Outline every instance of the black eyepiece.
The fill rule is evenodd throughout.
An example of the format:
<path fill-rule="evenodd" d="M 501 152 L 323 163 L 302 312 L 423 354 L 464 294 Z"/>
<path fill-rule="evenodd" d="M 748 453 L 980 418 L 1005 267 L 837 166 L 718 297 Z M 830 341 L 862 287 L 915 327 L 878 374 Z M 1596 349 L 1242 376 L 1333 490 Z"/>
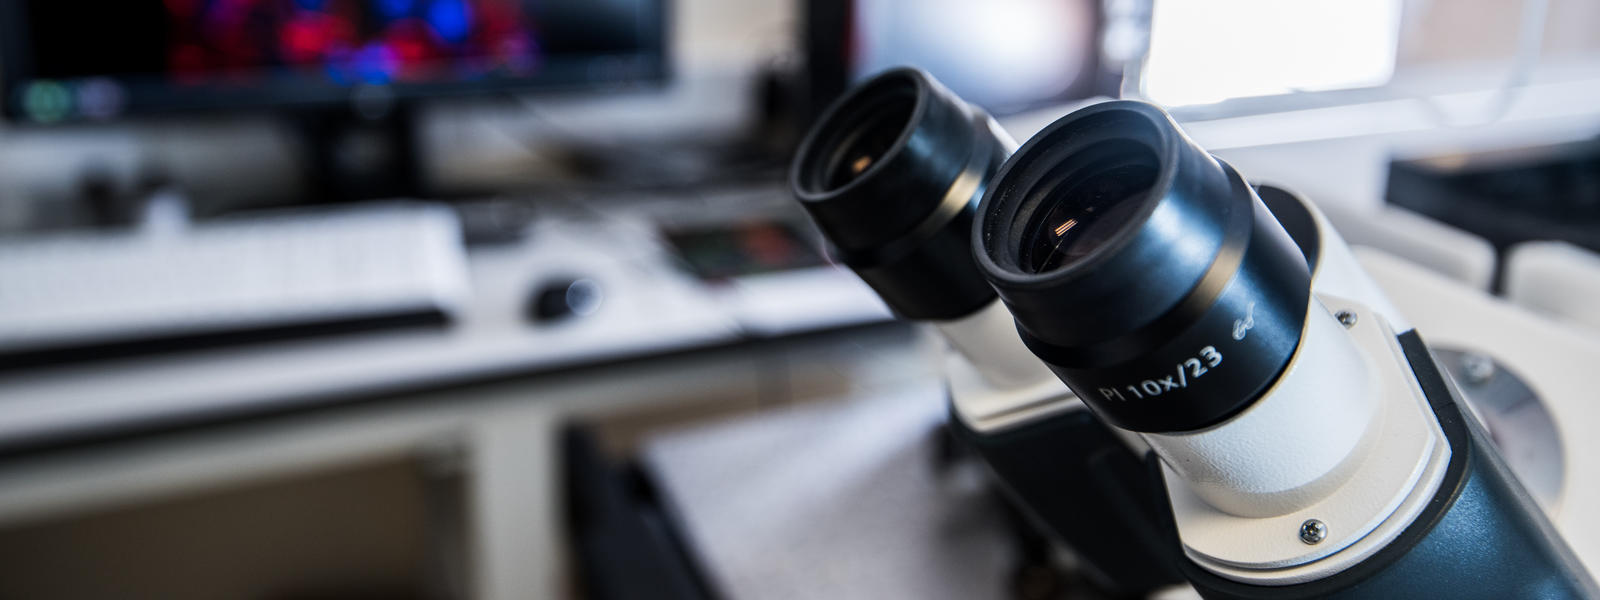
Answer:
<path fill-rule="evenodd" d="M 838 115 L 844 121 L 828 131 L 830 138 L 819 147 L 817 155 L 807 156 L 823 163 L 805 165 L 806 184 L 807 191 L 832 191 L 843 187 L 865 174 L 868 169 L 880 163 L 908 128 L 917 103 L 917 88 L 913 80 L 897 81 L 891 79 L 881 88 L 880 93 L 866 98 L 860 110 Z"/>
<path fill-rule="evenodd" d="M 1002 167 L 984 198 L 973 231 L 977 262 L 1015 317 L 1026 344 L 1107 421 L 1122 428 L 1150 432 L 1193 431 L 1223 421 L 1248 407 L 1277 377 L 1297 348 L 1310 296 L 1310 276 L 1304 256 L 1239 174 L 1192 143 L 1160 108 L 1145 103 L 1122 101 L 1093 105 L 1062 118 L 1031 139 Z"/>
<path fill-rule="evenodd" d="M 1031 273 L 1048 272 L 1087 256 L 1106 243 L 1140 206 L 1136 198 L 1147 193 L 1154 183 L 1158 168 L 1157 157 L 1148 148 L 1122 142 L 1108 142 L 1094 150 L 1099 156 L 1090 164 L 1086 164 L 1070 178 L 1058 177 L 1048 186 L 1040 190 L 1040 205 L 1026 226 L 1020 265 Z"/>
<path fill-rule="evenodd" d="M 919 69 L 895 69 L 866 81 L 829 107 L 801 143 L 790 172 L 790 188 L 830 242 L 832 254 L 855 271 L 902 317 L 919 320 L 947 320 L 965 316 L 989 303 L 996 296 L 971 260 L 970 230 L 978 199 L 1008 154 L 1010 145 L 986 113 L 964 102 Z"/>

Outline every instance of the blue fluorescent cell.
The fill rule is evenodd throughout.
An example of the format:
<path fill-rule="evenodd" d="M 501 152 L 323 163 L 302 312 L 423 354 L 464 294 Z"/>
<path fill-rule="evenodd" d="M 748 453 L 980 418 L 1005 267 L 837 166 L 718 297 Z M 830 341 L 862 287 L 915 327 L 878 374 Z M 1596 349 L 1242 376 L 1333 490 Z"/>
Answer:
<path fill-rule="evenodd" d="M 470 33 L 472 21 L 471 9 L 464 0 L 434 0 L 427 10 L 427 19 L 431 25 L 441 38 L 451 43 L 459 43 L 465 40 Z"/>
<path fill-rule="evenodd" d="M 387 19 L 391 20 L 396 19 L 410 15 L 414 9 L 415 5 L 415 0 L 376 0 L 375 2 L 378 12 Z"/>
<path fill-rule="evenodd" d="M 355 56 L 355 69 L 362 81 L 374 84 L 385 84 L 390 82 L 396 66 L 397 60 L 392 51 L 386 46 L 380 43 L 374 43 L 362 48 Z"/>
<path fill-rule="evenodd" d="M 105 119 L 118 115 L 122 110 L 127 96 L 121 85 L 110 79 L 104 78 L 93 78 L 79 82 L 75 89 L 78 112 L 86 117 L 97 119 Z"/>
<path fill-rule="evenodd" d="M 326 3 L 326 0 L 295 0 L 295 4 L 300 8 L 304 10 L 319 11 L 323 8 Z"/>

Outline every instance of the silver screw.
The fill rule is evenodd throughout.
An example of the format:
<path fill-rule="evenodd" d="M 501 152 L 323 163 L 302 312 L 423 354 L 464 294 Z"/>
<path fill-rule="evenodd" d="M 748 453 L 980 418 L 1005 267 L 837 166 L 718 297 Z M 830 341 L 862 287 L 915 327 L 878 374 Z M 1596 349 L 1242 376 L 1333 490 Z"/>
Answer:
<path fill-rule="evenodd" d="M 1299 537 L 1304 543 L 1313 545 L 1321 542 L 1327 537 L 1328 529 L 1325 523 L 1316 519 L 1308 519 L 1300 526 L 1299 533 Z"/>
<path fill-rule="evenodd" d="M 1334 315 L 1345 328 L 1351 328 L 1357 323 L 1357 317 L 1353 312 L 1341 310 Z"/>
<path fill-rule="evenodd" d="M 1461 358 L 1461 364 L 1464 377 L 1468 383 L 1475 385 L 1481 385 L 1490 381 L 1496 373 L 1496 367 L 1492 358 L 1480 353 L 1466 353 Z"/>

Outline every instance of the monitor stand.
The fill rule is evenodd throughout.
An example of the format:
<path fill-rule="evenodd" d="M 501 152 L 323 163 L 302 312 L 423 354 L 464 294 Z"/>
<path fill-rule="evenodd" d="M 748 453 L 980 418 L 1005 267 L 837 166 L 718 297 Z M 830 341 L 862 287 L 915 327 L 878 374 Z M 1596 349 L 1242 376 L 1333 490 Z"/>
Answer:
<path fill-rule="evenodd" d="M 394 103 L 377 115 L 363 115 L 348 107 L 332 109 L 309 109 L 292 113 L 290 119 L 305 161 L 306 202 L 326 203 L 401 197 L 420 197 L 425 195 L 416 125 L 416 110 L 408 103 Z"/>

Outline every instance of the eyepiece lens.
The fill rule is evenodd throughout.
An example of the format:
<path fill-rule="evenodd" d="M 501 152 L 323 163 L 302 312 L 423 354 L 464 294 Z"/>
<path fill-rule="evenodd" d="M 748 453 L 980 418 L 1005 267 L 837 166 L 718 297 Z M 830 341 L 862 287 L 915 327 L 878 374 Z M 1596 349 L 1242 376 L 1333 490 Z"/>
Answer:
<path fill-rule="evenodd" d="M 1139 199 L 1154 186 L 1159 170 L 1156 156 L 1147 149 L 1135 145 L 1092 148 L 1092 162 L 1079 168 L 1068 166 L 1070 172 L 1042 190 L 1043 198 L 1034 217 L 1026 228 L 1018 264 L 1033 274 L 1049 272 L 1092 254 L 1114 236 L 1130 218 L 1134 217 L 1142 204 Z"/>
<path fill-rule="evenodd" d="M 862 111 L 861 116 L 853 121 L 852 126 L 844 129 L 834 143 L 823 166 L 823 190 L 832 190 L 840 188 L 855 180 L 885 156 L 909 125 L 916 101 L 913 88 L 888 93 L 869 109 Z"/>

